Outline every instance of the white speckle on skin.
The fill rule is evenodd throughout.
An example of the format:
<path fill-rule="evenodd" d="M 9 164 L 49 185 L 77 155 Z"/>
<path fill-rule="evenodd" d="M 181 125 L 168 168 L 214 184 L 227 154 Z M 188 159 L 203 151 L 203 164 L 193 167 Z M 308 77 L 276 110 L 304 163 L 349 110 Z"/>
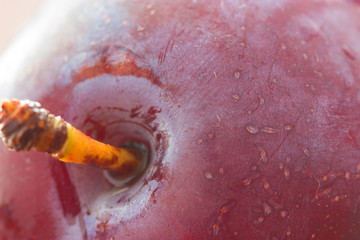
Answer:
<path fill-rule="evenodd" d="M 289 237 L 291 236 L 291 228 L 289 227 L 287 227 L 286 236 Z"/>
<path fill-rule="evenodd" d="M 240 98 L 238 94 L 233 94 L 232 96 L 237 102 Z"/>
<path fill-rule="evenodd" d="M 140 25 L 138 25 L 137 30 L 139 32 L 143 31 L 144 29 L 144 27 Z"/>
<path fill-rule="evenodd" d="M 248 178 L 242 181 L 243 183 L 243 185 L 248 186 L 252 183 L 252 179 L 250 178 Z"/>
<path fill-rule="evenodd" d="M 217 78 L 217 74 L 214 70 L 213 74 L 214 72 L 214 76 L 216 80 Z"/>
<path fill-rule="evenodd" d="M 254 134 L 258 133 L 259 129 L 255 127 L 251 126 L 247 126 L 246 128 L 249 133 Z"/>
<path fill-rule="evenodd" d="M 268 162 L 267 161 L 266 153 L 263 149 L 260 154 L 260 160 L 264 163 Z"/>
<path fill-rule="evenodd" d="M 259 104 L 262 105 L 265 103 L 265 99 L 263 98 L 259 95 Z"/>
<path fill-rule="evenodd" d="M 304 153 L 308 158 L 310 155 L 308 148 L 304 147 L 303 150 Z"/>
<path fill-rule="evenodd" d="M 289 167 L 285 167 L 284 175 L 286 180 L 288 180 L 290 177 L 290 172 L 288 168 Z"/>
<path fill-rule="evenodd" d="M 269 127 L 264 127 L 261 131 L 265 133 L 272 134 L 276 133 L 280 130 L 277 129 L 274 129 Z"/>
<path fill-rule="evenodd" d="M 213 177 L 211 173 L 207 172 L 206 171 L 205 176 L 207 179 L 213 179 Z"/>
<path fill-rule="evenodd" d="M 283 218 L 287 216 L 287 212 L 285 211 L 281 211 L 280 214 L 281 218 L 282 216 Z"/>
<path fill-rule="evenodd" d="M 269 190 L 270 189 L 270 185 L 268 181 L 265 179 L 263 179 L 263 185 L 265 190 Z"/>
<path fill-rule="evenodd" d="M 264 209 L 264 212 L 266 216 L 271 214 L 272 210 L 270 206 L 268 204 L 264 203 L 263 205 Z"/>
<path fill-rule="evenodd" d="M 286 125 L 285 127 L 284 125 L 284 129 L 287 131 L 290 131 L 291 130 L 291 126 L 290 125 Z"/>

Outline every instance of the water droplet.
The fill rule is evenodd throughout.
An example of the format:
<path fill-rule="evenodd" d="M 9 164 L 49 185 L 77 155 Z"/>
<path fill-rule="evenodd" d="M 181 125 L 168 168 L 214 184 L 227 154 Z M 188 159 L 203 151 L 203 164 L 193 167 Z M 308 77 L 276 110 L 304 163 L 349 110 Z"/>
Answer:
<path fill-rule="evenodd" d="M 249 133 L 254 134 L 255 134 L 259 131 L 258 128 L 251 126 L 247 126 L 246 128 Z"/>
<path fill-rule="evenodd" d="M 285 211 L 281 211 L 280 214 L 281 218 L 282 216 L 283 218 L 287 216 L 287 212 Z"/>
<path fill-rule="evenodd" d="M 199 139 L 195 142 L 197 142 L 197 144 L 201 144 L 203 141 L 203 139 Z"/>
<path fill-rule="evenodd" d="M 281 49 L 284 50 L 286 50 L 286 45 L 282 43 L 281 45 Z"/>
<path fill-rule="evenodd" d="M 234 73 L 234 77 L 237 79 L 241 78 L 240 77 L 240 73 L 241 72 L 237 71 Z"/>
<path fill-rule="evenodd" d="M 223 168 L 219 168 L 219 173 L 221 174 L 225 173 L 224 172 Z"/>
<path fill-rule="evenodd" d="M 308 59 L 308 55 L 305 53 L 303 53 L 303 57 L 306 61 Z"/>

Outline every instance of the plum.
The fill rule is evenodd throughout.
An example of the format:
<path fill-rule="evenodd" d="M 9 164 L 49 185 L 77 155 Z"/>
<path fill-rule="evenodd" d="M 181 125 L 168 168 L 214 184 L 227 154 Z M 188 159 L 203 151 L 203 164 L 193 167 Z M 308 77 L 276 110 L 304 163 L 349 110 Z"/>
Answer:
<path fill-rule="evenodd" d="M 0 60 L 1 97 L 32 98 L 97 140 L 114 145 L 130 140 L 146 142 L 151 152 L 148 167 L 141 178 L 129 185 L 120 186 L 102 169 L 61 163 L 41 153 L 14 153 L 0 147 L 0 239 L 205 239 L 278 240 L 283 239 L 356 240 L 360 238 L 360 103 L 360 7 L 358 1 L 320 0 L 243 1 L 239 0 L 156 0 L 150 1 L 130 0 L 84 1 L 47 2 L 39 16 L 7 51 Z"/>

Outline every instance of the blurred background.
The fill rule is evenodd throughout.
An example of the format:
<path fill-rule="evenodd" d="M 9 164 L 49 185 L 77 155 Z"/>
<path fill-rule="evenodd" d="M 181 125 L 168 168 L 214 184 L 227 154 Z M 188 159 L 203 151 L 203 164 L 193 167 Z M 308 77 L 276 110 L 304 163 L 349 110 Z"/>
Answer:
<path fill-rule="evenodd" d="M 26 23 L 29 18 L 33 15 L 37 8 L 45 0 L 0 0 L 0 56 L 5 49 L 11 42 Z"/>

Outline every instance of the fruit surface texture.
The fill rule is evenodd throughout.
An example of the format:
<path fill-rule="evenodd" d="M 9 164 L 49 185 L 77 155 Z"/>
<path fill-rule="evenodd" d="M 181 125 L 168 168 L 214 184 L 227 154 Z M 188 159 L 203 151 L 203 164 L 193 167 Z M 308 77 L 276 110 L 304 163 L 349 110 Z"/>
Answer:
<path fill-rule="evenodd" d="M 38 15 L 0 59 L 0 96 L 35 100 L 93 138 L 117 146 L 129 141 L 143 142 L 150 150 L 149 164 L 143 175 L 129 185 L 119 187 L 110 181 L 104 171 L 90 167 L 61 163 L 41 153 L 18 153 L 9 151 L 0 144 L 0 239 L 113 239 L 159 239 L 324 240 L 360 240 L 360 5 L 358 1 L 332 0 L 263 0 L 259 1 L 213 0 L 156 0 L 152 1 L 130 0 L 85 1 L 50 1 L 43 6 Z"/>

